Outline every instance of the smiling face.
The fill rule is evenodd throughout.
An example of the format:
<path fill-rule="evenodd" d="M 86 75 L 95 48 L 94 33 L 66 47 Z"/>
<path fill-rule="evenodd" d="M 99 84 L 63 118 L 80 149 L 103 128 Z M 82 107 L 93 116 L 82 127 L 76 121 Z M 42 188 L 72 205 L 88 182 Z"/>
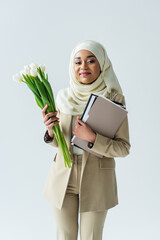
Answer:
<path fill-rule="evenodd" d="M 81 50 L 77 52 L 74 57 L 74 65 L 73 63 L 75 73 L 77 80 L 83 84 L 90 84 L 96 80 L 99 76 L 101 72 L 100 66 L 98 61 L 94 54 L 91 52 L 87 50 Z"/>

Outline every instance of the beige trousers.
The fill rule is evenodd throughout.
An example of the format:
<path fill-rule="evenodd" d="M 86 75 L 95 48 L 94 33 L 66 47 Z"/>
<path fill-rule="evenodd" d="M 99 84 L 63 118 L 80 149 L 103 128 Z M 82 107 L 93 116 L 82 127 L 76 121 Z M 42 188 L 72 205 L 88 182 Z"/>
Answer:
<path fill-rule="evenodd" d="M 102 236 L 103 228 L 107 212 L 107 210 L 105 211 L 91 212 L 84 212 L 80 213 L 80 224 L 79 224 L 78 219 L 79 215 L 78 213 L 79 207 L 79 187 L 81 172 L 82 159 L 82 155 L 79 155 L 73 154 L 73 162 L 72 166 L 71 173 L 62 209 L 60 210 L 54 206 L 53 207 L 53 212 L 56 224 L 56 228 L 57 240 L 78 240 L 78 228 L 79 226 L 80 225 L 80 240 L 102 240 Z"/>

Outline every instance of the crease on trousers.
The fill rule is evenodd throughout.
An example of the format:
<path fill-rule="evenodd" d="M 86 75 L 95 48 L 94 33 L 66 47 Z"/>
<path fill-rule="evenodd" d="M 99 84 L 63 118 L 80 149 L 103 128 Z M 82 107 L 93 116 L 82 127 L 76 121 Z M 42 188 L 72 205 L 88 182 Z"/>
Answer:
<path fill-rule="evenodd" d="M 52 205 L 53 209 L 54 218 L 56 223 L 56 230 L 57 240 L 78 240 L 78 228 L 80 235 L 80 240 L 102 240 L 102 236 L 105 219 L 107 214 L 107 210 L 103 211 L 93 212 L 84 212 L 80 213 L 80 223 L 78 222 L 79 212 L 79 197 L 80 181 L 81 173 L 82 159 L 82 155 L 73 154 L 73 163 L 71 173 L 66 192 L 62 209 L 60 210 Z"/>

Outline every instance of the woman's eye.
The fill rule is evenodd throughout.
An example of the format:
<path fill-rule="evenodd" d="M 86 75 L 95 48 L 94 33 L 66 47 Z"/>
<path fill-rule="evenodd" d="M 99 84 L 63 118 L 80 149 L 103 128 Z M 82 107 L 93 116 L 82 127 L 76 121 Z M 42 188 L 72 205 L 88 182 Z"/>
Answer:
<path fill-rule="evenodd" d="M 90 61 L 87 61 L 87 63 L 94 63 L 96 61 L 92 60 L 88 60 Z M 80 62 L 75 62 L 75 64 L 79 64 L 78 65 L 82 63 Z"/>
<path fill-rule="evenodd" d="M 94 63 L 94 60 L 91 60 L 88 62 L 93 63 Z"/>

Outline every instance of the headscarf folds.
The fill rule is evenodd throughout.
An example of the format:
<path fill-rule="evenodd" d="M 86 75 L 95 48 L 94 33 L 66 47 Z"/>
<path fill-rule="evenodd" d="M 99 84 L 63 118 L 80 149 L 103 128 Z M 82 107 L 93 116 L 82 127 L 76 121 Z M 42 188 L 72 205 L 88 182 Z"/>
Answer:
<path fill-rule="evenodd" d="M 107 55 L 105 48 L 99 43 L 95 41 L 91 40 L 86 40 L 81 42 L 72 50 L 70 58 L 69 69 L 70 83 L 70 87 L 63 89 L 59 90 L 57 94 L 56 102 L 56 106 L 60 111 L 64 113 L 73 115 L 73 116 L 82 114 L 89 98 L 92 92 L 93 93 L 98 95 L 102 95 L 106 97 L 108 93 L 111 93 L 112 89 L 118 91 L 118 93 L 122 94 L 122 90 L 113 69 L 112 64 L 110 60 Z M 83 84 L 78 81 L 75 74 L 74 69 L 74 57 L 76 53 L 81 50 L 87 50 L 93 53 L 96 57 L 100 65 L 101 72 L 98 78 L 93 83 L 89 84 Z"/>

